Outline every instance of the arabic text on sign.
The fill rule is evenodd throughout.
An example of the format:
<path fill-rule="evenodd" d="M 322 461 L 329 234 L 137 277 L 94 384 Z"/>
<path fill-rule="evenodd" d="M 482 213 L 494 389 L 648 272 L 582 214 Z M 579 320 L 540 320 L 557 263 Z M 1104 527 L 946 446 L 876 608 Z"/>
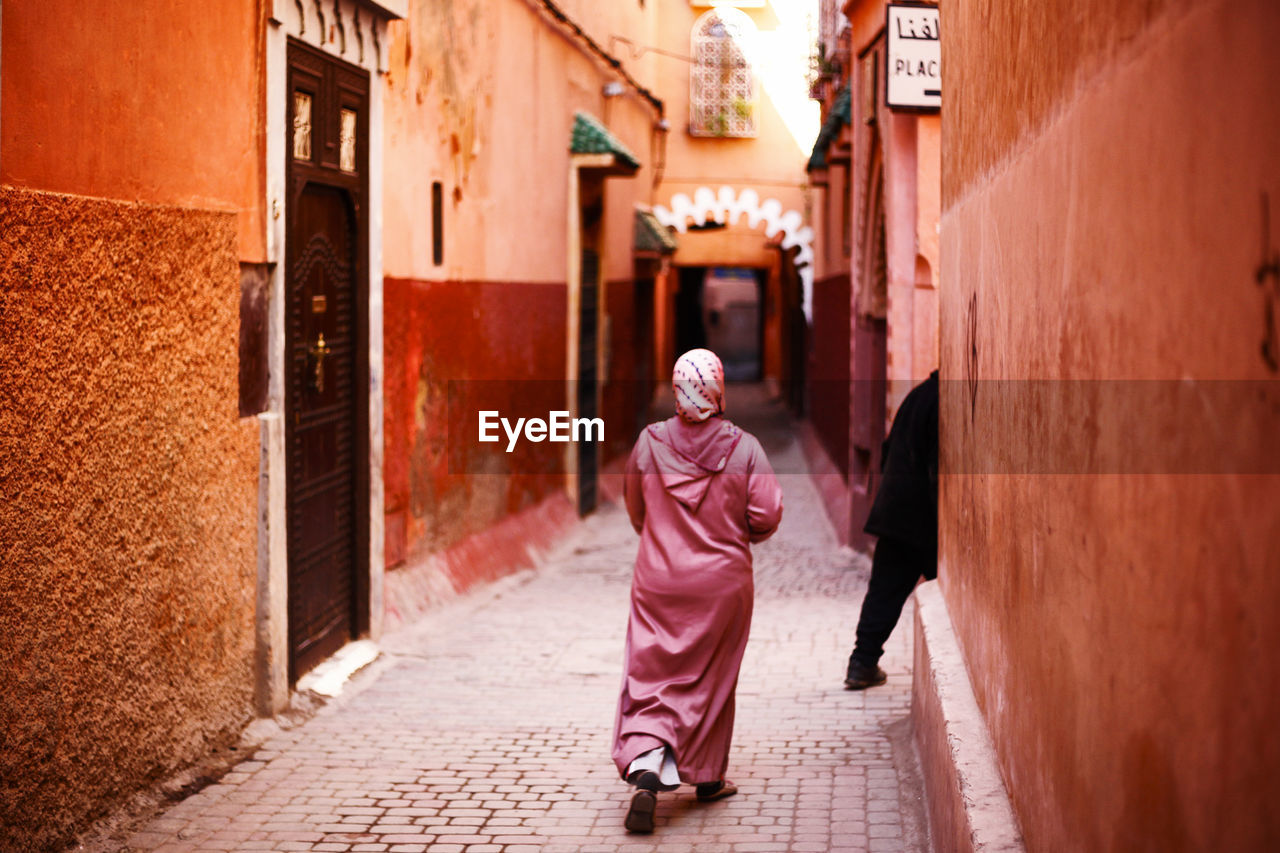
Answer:
<path fill-rule="evenodd" d="M 897 17 L 896 21 L 898 38 L 909 40 L 926 40 L 935 41 L 939 40 L 939 32 L 935 21 L 928 18 L 918 19 L 910 17 Z"/>

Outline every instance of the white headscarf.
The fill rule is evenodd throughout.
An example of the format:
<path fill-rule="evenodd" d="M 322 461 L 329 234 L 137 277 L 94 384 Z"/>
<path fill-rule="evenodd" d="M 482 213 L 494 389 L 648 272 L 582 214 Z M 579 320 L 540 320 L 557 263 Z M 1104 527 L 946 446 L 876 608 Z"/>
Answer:
<path fill-rule="evenodd" d="M 702 422 L 724 411 L 724 370 L 720 359 L 712 351 L 705 349 L 694 349 L 681 356 L 676 362 L 673 373 L 673 387 L 678 415 L 683 420 L 690 423 Z"/>

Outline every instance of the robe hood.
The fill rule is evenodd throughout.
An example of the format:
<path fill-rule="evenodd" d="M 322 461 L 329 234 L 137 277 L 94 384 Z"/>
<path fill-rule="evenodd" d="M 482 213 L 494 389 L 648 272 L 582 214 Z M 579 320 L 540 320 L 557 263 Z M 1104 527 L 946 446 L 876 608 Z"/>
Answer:
<path fill-rule="evenodd" d="M 697 424 L 689 424 L 676 417 L 647 427 L 653 442 L 652 446 L 654 460 L 666 491 L 676 500 L 691 511 L 696 512 L 709 488 L 713 477 L 726 469 L 729 459 L 744 433 L 741 429 L 726 419 L 717 416 Z"/>

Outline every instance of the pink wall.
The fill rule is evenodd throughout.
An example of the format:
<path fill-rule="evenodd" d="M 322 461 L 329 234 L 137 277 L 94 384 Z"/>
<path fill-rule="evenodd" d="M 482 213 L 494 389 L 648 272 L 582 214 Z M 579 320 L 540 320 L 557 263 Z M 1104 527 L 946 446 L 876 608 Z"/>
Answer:
<path fill-rule="evenodd" d="M 874 495 L 880 443 L 903 396 L 937 366 L 938 318 L 937 284 L 940 147 L 939 116 L 890 111 L 884 101 L 883 74 L 876 70 L 877 91 L 866 92 L 871 62 L 882 63 L 885 16 L 885 0 L 851 0 L 842 6 L 850 27 L 831 49 L 831 54 L 852 56 L 823 87 L 829 100 L 840 85 L 851 87 L 851 120 L 827 151 L 826 187 L 819 194 L 815 252 L 820 261 L 814 308 L 827 297 L 817 293 L 845 271 L 843 330 L 837 330 L 816 309 L 813 327 L 814 349 L 825 359 L 841 357 L 851 387 L 829 401 L 845 400 L 844 437 L 833 458 L 848 476 L 847 493 L 835 509 L 841 535 L 866 548 L 871 542 L 860 532 Z M 839 425 L 832 414 L 816 409 L 811 416 L 817 433 L 824 436 Z"/>
<path fill-rule="evenodd" d="M 942 284 L 942 417 L 941 578 L 949 609 L 1029 850 L 1265 850 L 1280 844 L 1277 717 L 1280 592 L 1276 374 L 1262 359 L 1267 302 L 1276 300 L 1275 277 L 1258 282 L 1265 246 L 1280 246 L 1280 163 L 1277 159 L 1280 7 L 1266 1 L 1127 4 L 993 2 L 944 5 Z M 999 385 L 999 379 L 1080 380 L 1079 385 Z M 1264 237 L 1263 193 L 1273 201 L 1269 236 Z"/>

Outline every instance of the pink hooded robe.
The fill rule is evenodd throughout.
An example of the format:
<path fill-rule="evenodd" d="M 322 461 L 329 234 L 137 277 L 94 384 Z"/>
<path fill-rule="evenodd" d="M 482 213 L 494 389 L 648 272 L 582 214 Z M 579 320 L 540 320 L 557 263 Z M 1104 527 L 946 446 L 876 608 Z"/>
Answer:
<path fill-rule="evenodd" d="M 758 440 L 720 416 L 692 424 L 675 417 L 643 430 L 628 461 L 624 483 L 625 502 L 632 524 L 641 537 L 633 578 L 622 687 L 616 718 L 612 756 L 622 776 L 634 758 L 663 744 L 673 750 L 680 777 L 686 783 L 714 782 L 725 777 L 735 714 L 735 691 L 753 609 L 752 543 L 768 539 L 782 518 L 782 492 Z"/>

